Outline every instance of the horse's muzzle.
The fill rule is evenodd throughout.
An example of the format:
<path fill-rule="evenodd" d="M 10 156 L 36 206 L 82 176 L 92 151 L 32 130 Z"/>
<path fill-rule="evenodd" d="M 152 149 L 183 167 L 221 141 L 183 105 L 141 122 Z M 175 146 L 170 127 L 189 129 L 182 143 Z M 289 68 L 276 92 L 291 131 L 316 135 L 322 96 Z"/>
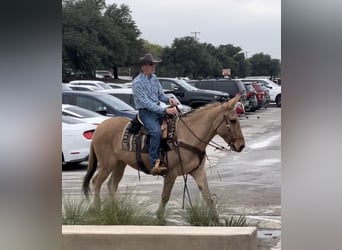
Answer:
<path fill-rule="evenodd" d="M 233 151 L 240 152 L 245 148 L 245 145 L 244 140 L 238 139 L 239 140 L 235 140 L 234 143 L 233 142 L 230 146 Z"/>

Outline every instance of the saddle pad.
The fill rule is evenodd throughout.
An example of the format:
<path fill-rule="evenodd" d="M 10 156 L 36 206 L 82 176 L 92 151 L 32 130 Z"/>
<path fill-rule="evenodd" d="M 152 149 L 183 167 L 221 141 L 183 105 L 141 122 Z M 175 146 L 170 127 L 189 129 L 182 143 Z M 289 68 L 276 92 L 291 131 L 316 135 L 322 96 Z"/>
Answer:
<path fill-rule="evenodd" d="M 137 134 L 133 134 L 129 132 L 128 127 L 130 124 L 131 123 L 127 123 L 127 124 L 125 127 L 124 132 L 122 135 L 122 149 L 126 151 L 129 151 L 136 152 L 136 146 L 137 142 L 141 142 L 140 148 L 140 152 L 143 153 L 148 153 L 149 137 L 148 135 L 143 134 L 139 133 Z"/>

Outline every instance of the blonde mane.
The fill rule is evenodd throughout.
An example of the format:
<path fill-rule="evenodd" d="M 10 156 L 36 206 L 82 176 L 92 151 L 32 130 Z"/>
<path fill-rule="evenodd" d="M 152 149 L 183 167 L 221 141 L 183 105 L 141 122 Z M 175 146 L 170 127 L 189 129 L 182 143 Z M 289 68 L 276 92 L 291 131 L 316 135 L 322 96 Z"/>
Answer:
<path fill-rule="evenodd" d="M 185 114 L 184 113 L 184 117 L 192 116 L 192 115 L 200 113 L 207 110 L 208 109 L 215 107 L 216 107 L 222 104 L 223 103 L 215 102 L 213 103 L 209 103 L 205 105 L 195 109 Z"/>

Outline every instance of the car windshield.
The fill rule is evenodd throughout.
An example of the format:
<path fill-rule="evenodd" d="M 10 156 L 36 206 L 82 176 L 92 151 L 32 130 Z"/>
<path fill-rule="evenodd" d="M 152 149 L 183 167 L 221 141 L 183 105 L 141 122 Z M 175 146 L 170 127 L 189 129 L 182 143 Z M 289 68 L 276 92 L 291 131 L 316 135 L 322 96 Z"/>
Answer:
<path fill-rule="evenodd" d="M 264 79 L 262 80 L 266 83 L 264 84 L 269 87 L 274 86 L 281 87 L 272 81 L 268 79 Z"/>
<path fill-rule="evenodd" d="M 97 117 L 101 117 L 103 116 L 95 112 L 85 109 L 81 108 L 77 106 L 71 106 L 69 107 L 63 108 L 62 114 L 65 115 L 66 115 L 79 118 L 88 118 Z"/>
<path fill-rule="evenodd" d="M 135 109 L 123 101 L 118 98 L 113 96 L 109 94 L 104 94 L 100 97 L 107 105 L 111 106 L 115 106 L 116 109 L 123 111 L 134 111 Z"/>
<path fill-rule="evenodd" d="M 189 83 L 182 79 L 176 79 L 176 82 L 181 86 L 188 91 L 197 90 L 199 89 L 195 87 L 189 84 Z"/>

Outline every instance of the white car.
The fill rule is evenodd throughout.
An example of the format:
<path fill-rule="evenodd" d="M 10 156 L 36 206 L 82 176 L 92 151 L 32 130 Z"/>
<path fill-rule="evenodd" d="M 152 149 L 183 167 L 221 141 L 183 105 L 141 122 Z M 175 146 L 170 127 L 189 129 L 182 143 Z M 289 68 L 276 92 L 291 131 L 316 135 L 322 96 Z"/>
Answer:
<path fill-rule="evenodd" d="M 279 108 L 280 106 L 281 108 L 281 86 L 280 86 L 267 78 L 262 78 L 254 77 L 256 78 L 246 77 L 247 78 L 238 79 L 244 82 L 254 82 L 261 83 L 269 90 L 270 100 L 271 102 L 275 102 Z"/>
<path fill-rule="evenodd" d="M 94 125 L 80 121 L 71 117 L 62 116 L 62 164 L 64 165 L 77 164 L 87 160 L 89 155 L 90 149 L 90 145 L 94 131 L 95 131 L 96 125 Z"/>
<path fill-rule="evenodd" d="M 107 83 L 107 85 L 108 85 L 114 89 L 121 88 L 132 88 L 132 83 L 130 82 L 126 83 Z"/>
<path fill-rule="evenodd" d="M 111 87 L 104 82 L 103 81 L 95 80 L 73 80 L 75 81 L 70 81 L 69 84 L 72 85 L 81 85 L 94 86 L 99 88 L 100 89 L 112 89 Z"/>
<path fill-rule="evenodd" d="M 99 124 L 105 120 L 110 118 L 110 117 L 102 115 L 93 111 L 77 106 L 68 104 L 62 104 L 62 115 L 65 116 L 69 116 L 74 118 L 80 121 L 88 123 L 95 125 Z"/>
<path fill-rule="evenodd" d="M 111 71 L 107 70 L 96 70 L 95 73 L 95 77 L 101 79 L 105 79 L 114 78 L 114 77 Z"/>
<path fill-rule="evenodd" d="M 107 83 L 107 86 L 108 84 L 111 88 L 115 89 L 122 88 L 126 88 L 128 87 L 124 84 L 118 83 Z"/>
<path fill-rule="evenodd" d="M 73 90 L 69 87 L 69 84 L 63 83 L 61 83 L 62 89 L 60 90 L 65 91 Z"/>
<path fill-rule="evenodd" d="M 91 91 L 103 89 L 104 88 L 96 86 L 84 85 L 69 85 L 71 84 L 67 85 L 70 86 L 68 87 L 72 89 L 70 90 L 86 91 Z"/>

